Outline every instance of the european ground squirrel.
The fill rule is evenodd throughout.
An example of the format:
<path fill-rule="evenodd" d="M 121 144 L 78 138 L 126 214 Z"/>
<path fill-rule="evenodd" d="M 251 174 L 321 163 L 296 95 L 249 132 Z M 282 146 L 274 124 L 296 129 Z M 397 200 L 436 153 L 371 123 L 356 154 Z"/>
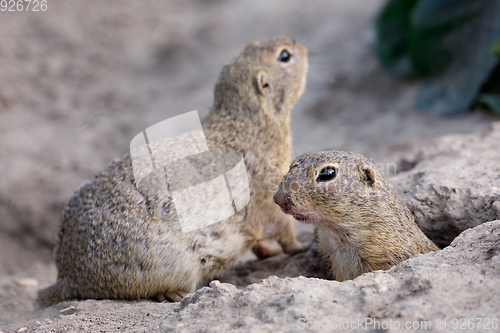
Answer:
<path fill-rule="evenodd" d="M 289 127 L 289 111 L 305 88 L 307 68 L 307 49 L 288 37 L 281 36 L 264 43 L 255 42 L 247 45 L 241 53 L 222 69 L 214 91 L 214 104 L 202 124 L 208 148 L 235 149 L 244 157 L 250 191 L 250 200 L 243 209 L 223 221 L 189 232 L 181 232 L 169 193 L 146 193 L 135 185 L 130 154 L 111 164 L 93 179 L 84 183 L 70 199 L 62 214 L 59 233 L 56 241 L 55 258 L 59 276 L 55 284 L 40 291 L 37 302 L 39 306 L 46 306 L 68 299 L 124 299 L 155 298 L 178 301 L 187 293 L 195 291 L 202 279 L 213 275 L 225 267 L 232 265 L 243 253 L 252 248 L 258 255 L 265 255 L 265 249 L 259 248 L 259 241 L 275 238 L 286 253 L 296 253 L 304 248 L 295 238 L 291 216 L 285 214 L 273 203 L 270 177 L 275 177 L 275 168 L 268 161 L 273 160 L 282 165 L 291 161 L 291 137 Z M 190 140 L 189 135 L 180 141 L 163 144 L 163 152 L 167 155 L 169 146 L 182 144 Z M 191 170 L 181 170 L 186 177 L 197 176 L 196 164 Z"/>
<path fill-rule="evenodd" d="M 274 194 L 274 201 L 284 212 L 293 216 L 300 221 L 312 224 L 318 228 L 317 233 L 320 250 L 330 262 L 333 276 L 338 281 L 353 279 L 361 274 L 375 270 L 385 270 L 414 255 L 440 249 L 419 229 L 409 210 L 389 188 L 376 166 L 364 156 L 353 153 L 334 151 L 325 151 L 302 155 L 293 161 L 288 172 L 283 178 Z"/>

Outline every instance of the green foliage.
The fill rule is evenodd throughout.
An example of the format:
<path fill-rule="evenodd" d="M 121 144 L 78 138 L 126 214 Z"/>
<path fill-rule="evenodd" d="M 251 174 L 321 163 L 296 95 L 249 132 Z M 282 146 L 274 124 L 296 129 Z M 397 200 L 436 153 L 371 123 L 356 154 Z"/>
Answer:
<path fill-rule="evenodd" d="M 484 106 L 492 110 L 496 113 L 500 115 L 500 94 L 480 94 L 478 97 L 478 103 L 480 106 Z"/>
<path fill-rule="evenodd" d="M 383 68 L 393 75 L 399 77 L 407 77 L 416 76 L 422 78 L 422 83 L 418 90 L 416 103 L 418 108 L 436 114 L 454 114 L 466 112 L 475 99 L 485 82 L 500 80 L 492 76 L 492 72 L 499 62 L 498 58 L 493 55 L 499 53 L 500 21 L 500 0 L 389 0 L 376 19 L 376 54 Z"/>
<path fill-rule="evenodd" d="M 491 53 L 496 56 L 499 57 L 500 57 L 500 39 L 498 39 L 493 45 L 491 48 Z"/>
<path fill-rule="evenodd" d="M 490 76 L 490 78 L 483 86 L 479 95 L 477 99 L 479 106 L 485 107 L 491 110 L 500 115 L 500 64 L 498 64 Z M 495 46 L 490 50 L 495 54 Z M 494 45 L 500 45 L 499 40 Z"/>
<path fill-rule="evenodd" d="M 377 46 L 376 50 L 378 58 L 385 70 L 393 75 L 401 77 L 413 76 L 414 72 L 409 53 L 410 25 L 410 15 L 417 0 L 390 0 L 380 13 L 376 21 L 377 33 Z"/>

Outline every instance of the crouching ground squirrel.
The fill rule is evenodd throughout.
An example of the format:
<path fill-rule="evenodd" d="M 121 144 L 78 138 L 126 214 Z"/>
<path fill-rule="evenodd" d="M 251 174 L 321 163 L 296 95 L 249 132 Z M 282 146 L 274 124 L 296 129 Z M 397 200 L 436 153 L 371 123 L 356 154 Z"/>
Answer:
<path fill-rule="evenodd" d="M 409 210 L 395 194 L 388 187 L 375 165 L 362 155 L 353 153 L 334 151 L 326 151 L 302 155 L 293 161 L 288 172 L 283 178 L 274 194 L 274 200 L 284 212 L 293 216 L 300 221 L 312 224 L 318 228 L 318 240 L 321 251 L 330 262 L 333 276 L 338 281 L 353 279 L 361 274 L 375 270 L 385 270 L 414 255 L 440 249 L 418 228 Z"/>
<path fill-rule="evenodd" d="M 289 111 L 305 88 L 307 68 L 307 49 L 288 37 L 281 36 L 264 43 L 255 42 L 247 45 L 241 53 L 222 69 L 214 91 L 214 104 L 202 124 L 208 148 L 229 148 L 237 151 L 243 156 L 247 172 L 250 195 L 248 204 L 232 216 L 220 222 L 189 232 L 181 232 L 171 195 L 159 193 L 146 193 L 135 183 L 130 154 L 111 164 L 93 179 L 84 183 L 70 199 L 62 214 L 55 252 L 58 277 L 55 284 L 39 291 L 38 306 L 46 306 L 66 299 L 105 298 L 133 299 L 153 297 L 175 301 L 194 291 L 204 277 L 209 277 L 233 263 L 246 251 L 253 248 L 257 254 L 265 254 L 258 242 L 267 239 L 276 239 L 286 253 L 296 253 L 304 248 L 294 236 L 291 216 L 284 214 L 273 202 L 269 178 L 275 176 L 270 159 L 282 164 L 291 162 L 291 140 L 289 126 Z M 161 145 L 154 150 L 169 155 L 168 148 L 175 144 L 177 150 L 182 143 L 195 140 L 189 134 L 180 141 Z M 187 178 L 198 173 L 195 165 L 189 170 L 181 170 Z"/>

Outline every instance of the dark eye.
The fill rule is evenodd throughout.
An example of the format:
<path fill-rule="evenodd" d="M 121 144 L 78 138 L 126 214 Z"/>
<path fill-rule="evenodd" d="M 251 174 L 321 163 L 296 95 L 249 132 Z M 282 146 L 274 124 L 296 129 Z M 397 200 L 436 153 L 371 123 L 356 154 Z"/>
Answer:
<path fill-rule="evenodd" d="M 283 50 L 280 54 L 278 58 L 279 61 L 284 62 L 285 62 L 285 63 L 289 61 L 291 57 L 290 53 L 286 50 Z"/>
<path fill-rule="evenodd" d="M 324 181 L 328 181 L 332 179 L 336 176 L 336 169 L 333 167 L 330 166 L 323 168 L 320 172 L 317 178 L 318 183 L 319 182 Z"/>

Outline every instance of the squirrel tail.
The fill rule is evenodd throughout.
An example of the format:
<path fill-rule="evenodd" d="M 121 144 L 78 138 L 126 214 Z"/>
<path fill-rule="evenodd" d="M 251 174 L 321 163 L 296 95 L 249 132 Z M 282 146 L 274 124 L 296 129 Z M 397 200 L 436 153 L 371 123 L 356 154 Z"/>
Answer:
<path fill-rule="evenodd" d="M 39 290 L 38 292 L 38 296 L 35 302 L 35 306 L 38 308 L 42 308 L 47 307 L 60 302 L 63 300 L 61 297 L 58 284 L 57 283 L 53 285 Z"/>

